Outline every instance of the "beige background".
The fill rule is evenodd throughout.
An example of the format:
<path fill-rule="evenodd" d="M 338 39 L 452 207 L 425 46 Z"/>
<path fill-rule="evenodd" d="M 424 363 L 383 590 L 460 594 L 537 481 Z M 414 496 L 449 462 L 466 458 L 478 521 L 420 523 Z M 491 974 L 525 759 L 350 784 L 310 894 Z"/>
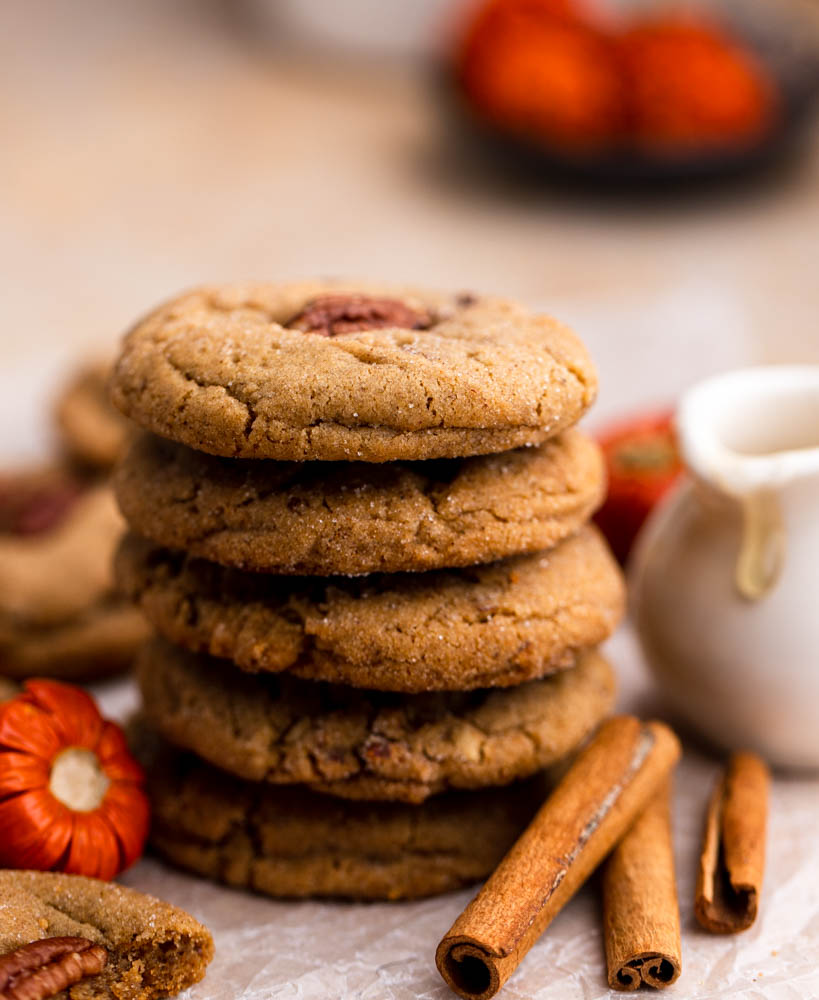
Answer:
<path fill-rule="evenodd" d="M 181 287 L 206 280 L 333 273 L 483 289 L 517 295 L 575 324 L 599 360 L 603 389 L 594 420 L 649 402 L 667 401 L 702 373 L 756 360 L 819 360 L 819 135 L 795 168 L 768 185 L 669 203 L 633 204 L 583 200 L 493 177 L 459 150 L 447 132 L 425 71 L 405 65 L 332 62 L 295 52 L 276 57 L 241 27 L 240 4 L 8 1 L 0 5 L 0 344 L 0 448 L 7 463 L 47 448 L 49 394 L 78 354 L 104 349 L 138 313 Z M 403 907 L 275 903 L 212 887 L 145 861 L 126 880 L 193 908 L 216 932 L 218 955 L 207 980 L 191 992 L 196 1000 L 351 997 L 401 1000 L 448 997 L 432 966 L 433 947 L 469 896 L 468 892 Z M 715 762 L 689 751 L 679 777 L 676 810 L 678 860 L 685 929 L 685 970 L 674 997 L 819 997 L 819 868 L 817 784 L 804 780 L 779 780 L 775 788 L 765 905 L 758 925 L 740 939 L 710 939 L 692 925 L 690 906 L 696 843 Z M 503 994 L 511 1000 L 604 996 L 597 899 L 589 889 L 562 914 Z M 623 679 L 623 706 L 650 711 L 655 702 L 632 637 L 626 628 L 610 650 Z M 106 707 L 122 713 L 135 697 L 127 684 L 101 690 Z"/>
<path fill-rule="evenodd" d="M 10 446 L 17 455 L 42 445 L 42 396 L 64 362 L 81 350 L 104 346 L 144 309 L 182 287 L 205 280 L 321 274 L 358 275 L 484 289 L 517 295 L 574 323 L 594 348 L 605 388 L 598 414 L 649 399 L 665 399 L 701 372 L 749 360 L 798 360 L 818 358 L 819 132 L 814 132 L 807 155 L 777 182 L 669 202 L 630 203 L 585 199 L 501 178 L 473 161 L 448 133 L 426 68 L 394 61 L 334 60 L 294 52 L 274 54 L 241 19 L 241 4 L 10 0 L 0 6 L 0 221 L 0 334 L 4 361 L 14 366 L 17 391 L 0 405 L 0 416 L 21 426 Z M 671 372 L 664 360 L 666 342 L 687 345 L 685 368 Z"/>

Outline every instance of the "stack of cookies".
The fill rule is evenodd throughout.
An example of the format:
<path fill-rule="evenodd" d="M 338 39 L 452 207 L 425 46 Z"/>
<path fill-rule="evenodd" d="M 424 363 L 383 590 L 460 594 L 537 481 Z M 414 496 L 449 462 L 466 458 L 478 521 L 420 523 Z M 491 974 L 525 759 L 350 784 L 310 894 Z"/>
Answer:
<path fill-rule="evenodd" d="M 155 847 L 182 867 L 271 894 L 401 898 L 443 891 L 483 877 L 495 866 L 540 802 L 536 775 L 577 749 L 612 707 L 615 679 L 595 647 L 614 629 L 624 607 L 621 576 L 601 537 L 588 522 L 604 493 L 603 466 L 596 446 L 572 426 L 595 399 L 596 379 L 589 357 L 574 335 L 554 321 L 495 298 L 307 283 L 213 287 L 189 293 L 152 313 L 128 333 L 111 382 L 115 404 L 143 429 L 117 472 L 117 498 L 131 529 L 117 556 L 117 579 L 159 633 L 144 648 L 137 663 L 146 719 L 165 741 L 153 778 Z"/>

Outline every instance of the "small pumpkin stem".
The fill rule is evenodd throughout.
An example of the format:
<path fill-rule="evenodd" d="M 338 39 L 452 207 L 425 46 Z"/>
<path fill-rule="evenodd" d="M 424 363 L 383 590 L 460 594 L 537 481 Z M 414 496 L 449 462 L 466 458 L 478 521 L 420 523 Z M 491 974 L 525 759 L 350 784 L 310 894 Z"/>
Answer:
<path fill-rule="evenodd" d="M 102 769 L 98 757 L 89 749 L 78 747 L 68 747 L 56 755 L 52 763 L 49 784 L 49 790 L 56 799 L 73 811 L 82 812 L 89 812 L 99 808 L 110 785 L 110 780 Z"/>

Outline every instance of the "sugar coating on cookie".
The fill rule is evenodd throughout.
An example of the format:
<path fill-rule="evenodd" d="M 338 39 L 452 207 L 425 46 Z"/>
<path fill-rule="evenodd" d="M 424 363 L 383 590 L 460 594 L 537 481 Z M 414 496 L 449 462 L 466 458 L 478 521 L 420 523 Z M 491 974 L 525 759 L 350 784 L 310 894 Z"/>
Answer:
<path fill-rule="evenodd" d="M 571 331 L 549 317 L 533 315 L 515 303 L 492 297 L 441 294 L 400 287 L 376 287 L 363 283 L 304 282 L 293 284 L 243 284 L 206 287 L 183 294 L 144 317 L 126 336 L 112 378 L 112 398 L 121 411 L 144 428 L 199 450 L 226 457 L 381 462 L 485 454 L 542 442 L 578 420 L 595 400 L 596 372 L 584 347 Z"/>
<path fill-rule="evenodd" d="M 132 534 L 124 540 L 115 560 L 120 589 L 139 605 L 156 629 L 170 641 L 195 651 L 226 658 L 248 672 L 289 672 L 299 677 L 380 690 L 414 692 L 514 685 L 574 665 L 577 649 L 596 645 L 610 635 L 624 611 L 624 588 L 620 572 L 597 529 L 588 525 L 550 550 L 483 566 L 418 574 L 391 574 L 352 578 L 288 577 L 231 570 L 176 550 L 166 549 Z"/>
<path fill-rule="evenodd" d="M 471 565 L 547 548 L 581 528 L 602 501 L 605 485 L 603 462 L 597 445 L 573 428 L 539 446 L 472 458 L 382 464 L 254 461 L 216 458 L 150 435 L 139 436 L 117 472 L 115 485 L 119 503 L 132 528 L 159 543 L 236 568 L 271 573 L 328 575 L 412 571 Z"/>
<path fill-rule="evenodd" d="M 301 681 L 286 675 L 255 677 L 240 673 L 229 663 L 186 652 L 158 638 L 145 646 L 138 657 L 137 670 L 146 718 L 167 740 L 240 777 L 280 784 L 304 784 L 342 797 L 420 802 L 449 788 L 472 788 L 509 783 L 556 762 L 576 748 L 611 710 L 615 686 L 611 667 L 597 652 L 582 653 L 572 669 L 512 688 L 400 695 Z"/>

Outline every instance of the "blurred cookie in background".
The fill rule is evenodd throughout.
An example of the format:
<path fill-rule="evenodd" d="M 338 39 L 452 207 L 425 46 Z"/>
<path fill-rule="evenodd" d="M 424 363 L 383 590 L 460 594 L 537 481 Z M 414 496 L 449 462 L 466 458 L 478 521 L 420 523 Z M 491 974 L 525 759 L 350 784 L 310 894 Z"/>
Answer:
<path fill-rule="evenodd" d="M 56 466 L 0 474 L 0 675 L 13 678 L 40 676 L 85 680 L 118 673 L 130 666 L 133 652 L 149 631 L 141 615 L 116 593 L 110 562 L 124 527 L 108 485 L 86 486 L 71 470 Z"/>
<path fill-rule="evenodd" d="M 16 682 L 6 677 L 0 676 L 0 703 L 8 700 L 16 696 L 19 691 L 19 687 Z"/>
<path fill-rule="evenodd" d="M 87 364 L 76 370 L 59 395 L 55 407 L 55 420 L 62 449 L 71 461 L 85 472 L 104 473 L 110 471 L 127 444 L 130 434 L 128 422 L 110 403 L 108 391 L 109 362 L 99 360 Z"/>

